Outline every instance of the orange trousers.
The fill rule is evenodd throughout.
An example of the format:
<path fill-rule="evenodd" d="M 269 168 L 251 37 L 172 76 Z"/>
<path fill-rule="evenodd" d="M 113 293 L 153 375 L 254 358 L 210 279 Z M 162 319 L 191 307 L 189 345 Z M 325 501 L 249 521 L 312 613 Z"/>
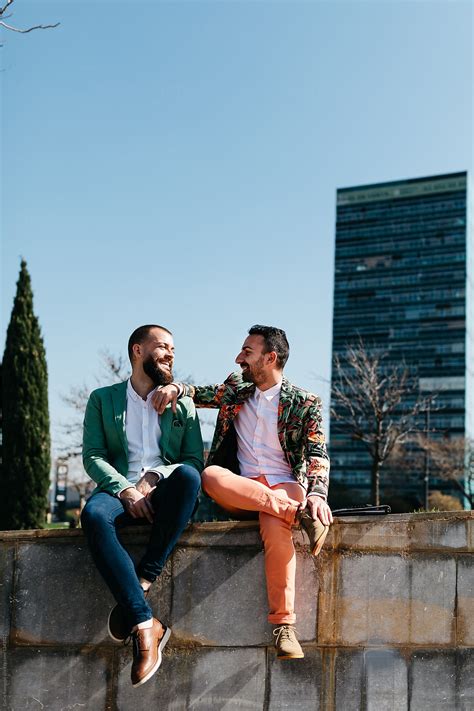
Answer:
<path fill-rule="evenodd" d="M 216 466 L 210 466 L 202 473 L 202 483 L 204 491 L 223 508 L 238 519 L 259 518 L 261 536 L 264 544 L 265 569 L 269 607 L 268 621 L 273 624 L 294 624 L 296 620 L 294 608 L 295 599 L 296 556 L 292 534 L 292 528 L 299 505 L 305 500 L 305 491 L 297 482 L 285 483 L 270 487 L 264 476 L 251 479 L 233 473 L 229 470 Z"/>

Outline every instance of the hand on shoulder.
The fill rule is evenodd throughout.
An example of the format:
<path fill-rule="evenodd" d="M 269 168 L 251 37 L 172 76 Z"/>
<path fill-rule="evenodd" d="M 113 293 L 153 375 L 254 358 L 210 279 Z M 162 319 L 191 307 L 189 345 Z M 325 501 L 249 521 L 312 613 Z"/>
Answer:
<path fill-rule="evenodd" d="M 152 397 L 152 404 L 155 410 L 161 415 L 164 411 L 167 405 L 171 403 L 172 412 L 176 412 L 177 406 L 177 400 L 180 393 L 180 386 L 176 383 L 170 383 L 170 384 L 157 388 Z"/>

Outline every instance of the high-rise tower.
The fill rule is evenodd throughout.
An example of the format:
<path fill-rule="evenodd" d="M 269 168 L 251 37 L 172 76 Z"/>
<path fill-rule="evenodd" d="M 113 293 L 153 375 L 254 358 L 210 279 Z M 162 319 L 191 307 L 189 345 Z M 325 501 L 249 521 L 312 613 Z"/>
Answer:
<path fill-rule="evenodd" d="M 467 172 L 339 189 L 337 193 L 337 211 L 333 333 L 333 354 L 342 354 L 348 343 L 360 337 L 367 345 L 386 352 L 386 363 L 405 363 L 415 375 L 420 391 L 437 394 L 431 417 L 430 428 L 434 434 L 473 435 L 474 333 L 473 291 L 474 281 L 472 233 L 468 228 Z M 363 447 L 335 427 L 332 422 L 330 441 L 333 477 L 355 488 L 367 489 L 370 482 L 370 460 Z"/>

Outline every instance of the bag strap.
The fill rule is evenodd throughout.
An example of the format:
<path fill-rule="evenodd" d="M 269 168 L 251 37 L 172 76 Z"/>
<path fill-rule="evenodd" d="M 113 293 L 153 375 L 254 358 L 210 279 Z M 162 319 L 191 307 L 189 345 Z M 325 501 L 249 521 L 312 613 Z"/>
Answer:
<path fill-rule="evenodd" d="M 367 504 L 364 506 L 358 506 L 332 510 L 333 516 L 342 516 L 385 515 L 391 513 L 391 507 L 388 505 L 380 505 L 378 506 Z"/>

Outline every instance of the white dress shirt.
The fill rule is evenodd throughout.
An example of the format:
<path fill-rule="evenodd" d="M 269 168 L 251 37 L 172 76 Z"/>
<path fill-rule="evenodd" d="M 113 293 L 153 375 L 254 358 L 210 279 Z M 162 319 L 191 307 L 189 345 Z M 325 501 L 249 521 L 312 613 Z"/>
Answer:
<path fill-rule="evenodd" d="M 250 478 L 264 476 L 270 486 L 286 482 L 297 483 L 279 442 L 277 426 L 281 386 L 281 382 L 266 391 L 262 391 L 256 388 L 254 393 L 243 405 L 234 421 L 238 447 L 237 454 L 241 475 Z"/>
<path fill-rule="evenodd" d="M 160 420 L 159 416 L 152 406 L 151 400 L 154 390 L 148 394 L 146 401 L 141 398 L 134 390 L 129 379 L 127 385 L 126 423 L 125 427 L 128 446 L 128 470 L 127 479 L 134 485 L 146 471 L 164 464 L 159 447 L 161 435 Z"/>

